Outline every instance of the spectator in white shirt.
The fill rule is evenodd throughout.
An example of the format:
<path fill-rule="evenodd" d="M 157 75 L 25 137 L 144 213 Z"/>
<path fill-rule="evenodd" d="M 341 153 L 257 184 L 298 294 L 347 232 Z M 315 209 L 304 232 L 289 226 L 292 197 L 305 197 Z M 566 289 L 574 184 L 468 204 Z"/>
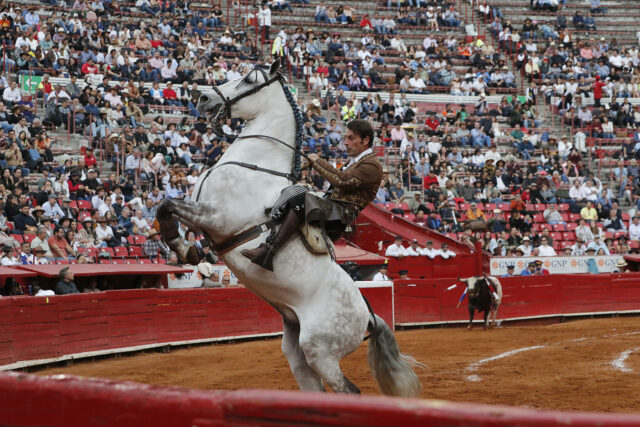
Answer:
<path fill-rule="evenodd" d="M 422 248 L 418 245 L 418 241 L 417 239 L 413 239 L 409 248 L 406 248 L 407 255 L 410 256 L 420 256 L 422 251 Z"/>
<path fill-rule="evenodd" d="M 520 250 L 522 252 L 522 256 L 526 256 L 527 257 L 531 255 L 532 249 L 530 243 L 530 238 L 527 236 L 525 236 L 522 241 L 522 245 L 518 246 L 516 250 Z"/>
<path fill-rule="evenodd" d="M 574 179 L 574 186 L 571 187 L 569 191 L 569 197 L 576 202 L 580 202 L 584 200 L 585 198 L 585 191 L 584 193 L 583 188 L 580 184 L 580 181 L 576 179 L 575 181 Z"/>
<path fill-rule="evenodd" d="M 58 220 L 64 216 L 64 213 L 58 204 L 56 195 L 52 193 L 49 195 L 47 203 L 43 204 L 44 213 L 44 217 L 51 218 L 57 223 Z"/>
<path fill-rule="evenodd" d="M 388 276 L 387 275 L 388 269 L 388 265 L 387 264 L 383 264 L 379 267 L 379 271 L 373 276 L 372 280 L 375 281 L 386 281 L 390 280 Z"/>
<path fill-rule="evenodd" d="M 395 238 L 394 243 L 388 247 L 385 253 L 385 256 L 391 256 L 399 258 L 402 258 L 408 255 L 407 249 L 402 245 L 402 238 L 399 236 Z"/>
<path fill-rule="evenodd" d="M 456 253 L 450 250 L 449 247 L 447 243 L 443 243 L 439 251 L 440 251 L 440 256 L 445 259 L 454 258 L 456 255 Z"/>
<path fill-rule="evenodd" d="M 426 243 L 426 247 L 422 249 L 421 254 L 421 255 L 429 257 L 430 259 L 434 259 L 435 257 L 439 255 L 439 251 L 435 250 L 433 247 L 433 242 L 431 241 L 427 241 Z"/>
<path fill-rule="evenodd" d="M 587 246 L 582 239 L 577 239 L 575 244 L 571 247 L 571 255 L 576 256 L 581 256 L 585 255 L 587 250 Z"/>
<path fill-rule="evenodd" d="M 540 246 L 538 248 L 539 252 L 539 256 L 556 256 L 556 252 L 555 251 L 552 247 L 548 245 L 548 240 L 546 237 L 542 237 Z"/>
<path fill-rule="evenodd" d="M 594 235 L 594 240 L 587 246 L 588 250 L 594 250 L 596 255 L 602 249 L 605 255 L 610 255 L 610 252 L 606 245 L 601 239 L 599 235 Z"/>
<path fill-rule="evenodd" d="M 17 86 L 16 82 L 12 81 L 9 88 L 5 88 L 3 92 L 3 99 L 9 108 L 10 107 L 17 103 L 21 101 L 21 95 L 20 90 Z"/>
<path fill-rule="evenodd" d="M 629 238 L 632 240 L 640 240 L 640 217 L 636 216 L 634 216 L 629 225 Z"/>

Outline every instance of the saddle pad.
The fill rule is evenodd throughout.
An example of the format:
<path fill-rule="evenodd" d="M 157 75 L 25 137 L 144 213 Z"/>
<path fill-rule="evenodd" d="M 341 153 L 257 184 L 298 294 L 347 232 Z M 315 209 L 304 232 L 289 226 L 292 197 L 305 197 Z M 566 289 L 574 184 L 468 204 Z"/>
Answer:
<path fill-rule="evenodd" d="M 311 253 L 321 255 L 329 253 L 329 249 L 322 234 L 322 230 L 318 227 L 312 226 L 306 223 L 298 227 L 301 235 L 302 241 L 305 246 Z"/>

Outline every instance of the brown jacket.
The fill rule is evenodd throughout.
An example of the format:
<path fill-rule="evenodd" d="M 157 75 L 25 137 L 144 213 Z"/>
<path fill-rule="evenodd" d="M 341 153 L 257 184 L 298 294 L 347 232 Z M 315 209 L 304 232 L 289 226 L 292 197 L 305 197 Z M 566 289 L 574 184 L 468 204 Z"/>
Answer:
<path fill-rule="evenodd" d="M 365 156 L 356 163 L 347 167 L 343 172 L 334 168 L 327 162 L 321 158 L 312 163 L 312 167 L 330 183 L 333 188 L 333 192 L 331 195 L 331 200 L 339 202 L 344 202 L 357 205 L 360 210 L 365 208 L 368 204 L 374 200 L 381 181 L 383 172 L 382 167 L 375 154 L 372 153 Z"/>

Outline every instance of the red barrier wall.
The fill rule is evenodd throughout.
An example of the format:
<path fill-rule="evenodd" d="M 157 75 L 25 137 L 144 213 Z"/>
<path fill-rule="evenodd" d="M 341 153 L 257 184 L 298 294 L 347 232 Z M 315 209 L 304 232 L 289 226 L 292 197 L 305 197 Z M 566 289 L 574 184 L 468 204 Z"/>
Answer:
<path fill-rule="evenodd" d="M 358 427 L 399 426 L 408 427 L 417 426 L 448 427 L 455 426 L 478 427 L 519 426 L 523 427 L 556 426 L 594 427 L 599 426 L 637 426 L 640 422 L 638 415 L 545 412 L 528 409 L 423 400 L 395 399 L 383 397 L 258 390 L 243 390 L 228 392 L 164 388 L 132 383 L 121 383 L 97 379 L 81 379 L 67 376 L 45 377 L 14 373 L 2 373 L 0 377 L 0 393 L 3 397 L 0 406 L 0 420 L 5 424 L 17 426 L 32 425 L 62 426 L 66 427 L 99 425 L 106 426 L 146 425 L 179 427 L 184 426 L 316 426 L 320 425 Z"/>
<path fill-rule="evenodd" d="M 531 317 L 628 311 L 633 310 L 640 311 L 640 273 L 633 273 L 613 274 L 583 274 L 558 275 L 500 278 L 503 289 L 503 301 L 499 310 L 498 319 L 513 319 Z M 460 284 L 452 291 L 446 289 L 457 281 L 450 279 L 434 279 L 432 280 L 404 280 L 395 282 L 395 324 L 431 323 L 468 320 L 468 312 L 466 302 L 455 308 L 464 289 Z"/>
<path fill-rule="evenodd" d="M 282 318 L 273 308 L 244 288 L 198 289 L 153 289 L 118 291 L 50 297 L 13 297 L 0 299 L 0 321 L 3 326 L 0 330 L 0 365 L 6 365 L 19 361 L 56 358 L 65 355 L 159 343 L 215 338 L 236 337 L 282 332 Z M 362 292 L 369 300 L 373 308 L 389 325 L 393 325 L 392 287 L 363 288 Z"/>

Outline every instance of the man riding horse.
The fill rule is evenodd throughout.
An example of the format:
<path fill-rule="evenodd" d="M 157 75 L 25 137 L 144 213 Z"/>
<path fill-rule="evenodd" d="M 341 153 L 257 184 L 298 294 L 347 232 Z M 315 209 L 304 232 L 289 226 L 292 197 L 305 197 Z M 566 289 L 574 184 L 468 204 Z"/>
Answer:
<path fill-rule="evenodd" d="M 341 169 L 336 169 L 316 154 L 310 154 L 308 158 L 312 168 L 329 182 L 331 186 L 325 196 L 321 198 L 309 192 L 302 186 L 292 186 L 284 189 L 279 200 L 272 209 L 271 218 L 282 223 L 277 232 L 272 232 L 267 241 L 256 248 L 243 250 L 242 254 L 256 264 L 273 272 L 273 258 L 279 249 L 299 227 L 304 222 L 325 228 L 328 237 L 335 241 L 341 236 L 347 226 L 353 223 L 358 215 L 375 197 L 382 178 L 382 167 L 372 149 L 374 138 L 373 127 L 365 120 L 354 120 L 348 123 L 345 138 L 345 146 L 350 159 L 348 164 Z"/>

